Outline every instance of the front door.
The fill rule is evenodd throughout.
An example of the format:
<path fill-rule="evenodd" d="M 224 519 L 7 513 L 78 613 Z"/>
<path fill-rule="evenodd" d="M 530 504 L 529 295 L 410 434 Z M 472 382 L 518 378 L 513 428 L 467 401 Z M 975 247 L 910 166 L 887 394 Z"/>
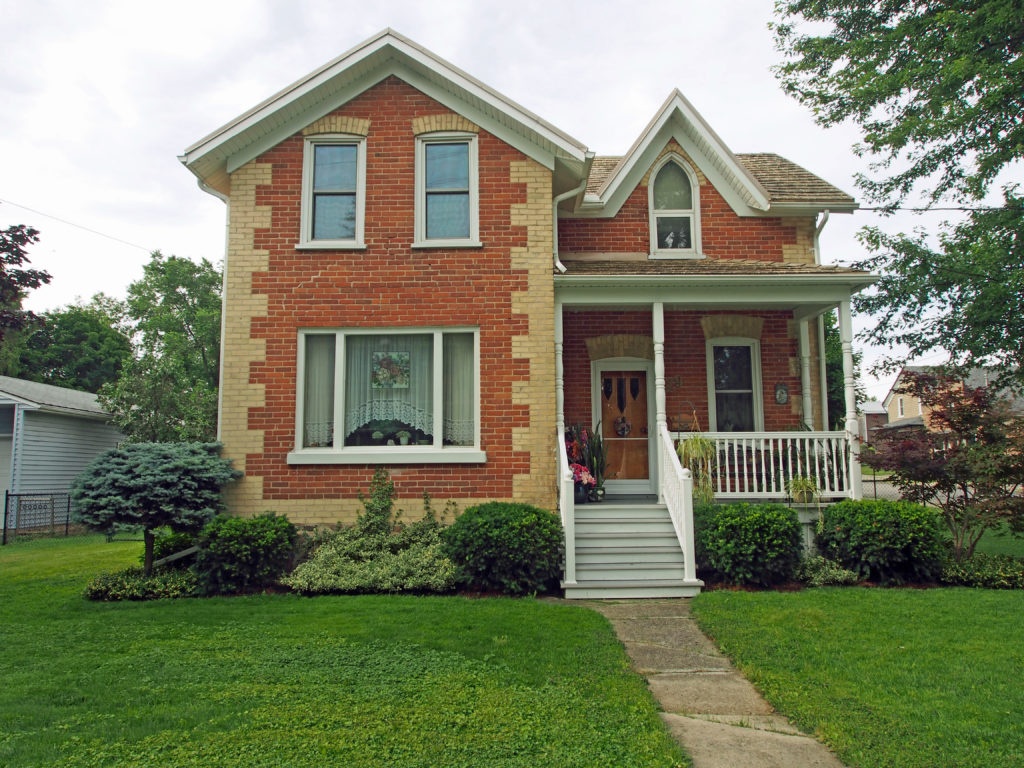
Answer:
<path fill-rule="evenodd" d="M 595 394 L 600 404 L 598 410 L 601 434 L 607 448 L 606 482 L 610 491 L 642 493 L 649 492 L 651 487 L 648 385 L 648 371 L 638 366 L 620 369 L 610 369 L 602 366 L 597 372 L 597 390 Z"/>

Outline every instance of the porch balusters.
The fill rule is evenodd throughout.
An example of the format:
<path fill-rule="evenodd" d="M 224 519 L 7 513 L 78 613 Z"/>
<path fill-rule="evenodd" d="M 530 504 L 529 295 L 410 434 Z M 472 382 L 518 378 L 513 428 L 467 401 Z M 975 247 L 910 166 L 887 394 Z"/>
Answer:
<path fill-rule="evenodd" d="M 658 475 L 659 497 L 668 509 L 684 558 L 684 579 L 696 583 L 695 550 L 693 519 L 693 483 L 691 471 L 682 467 L 675 449 L 674 439 L 666 424 L 661 424 L 658 430 Z"/>

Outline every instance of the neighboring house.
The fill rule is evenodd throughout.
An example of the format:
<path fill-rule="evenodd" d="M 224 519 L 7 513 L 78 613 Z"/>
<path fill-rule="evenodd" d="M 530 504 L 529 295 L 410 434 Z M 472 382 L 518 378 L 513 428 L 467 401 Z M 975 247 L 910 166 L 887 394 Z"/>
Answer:
<path fill-rule="evenodd" d="M 871 445 L 875 431 L 885 426 L 889 420 L 889 415 L 885 406 L 878 401 L 872 400 L 863 403 L 860 408 L 859 415 L 860 434 L 863 445 Z"/>
<path fill-rule="evenodd" d="M 566 583 L 576 584 L 574 530 L 584 536 L 584 510 L 573 511 L 561 436 L 567 424 L 600 425 L 609 445 L 608 514 L 624 496 L 680 505 L 672 440 L 697 426 L 719 443 L 719 498 L 783 498 L 787 475 L 812 474 L 827 497 L 859 495 L 849 297 L 875 280 L 864 272 L 821 264 L 817 238 L 830 213 L 851 213 L 858 205 L 850 196 L 777 154 L 733 154 L 678 90 L 672 93 L 632 147 L 622 157 L 596 157 L 583 144 L 415 43 L 387 29 L 187 148 L 181 160 L 207 191 L 229 203 L 219 435 L 245 477 L 229 490 L 229 505 L 240 515 L 274 509 L 303 524 L 353 520 L 375 466 L 388 467 L 407 510 L 424 494 L 465 505 L 507 498 L 561 511 L 568 538 Z M 838 306 L 846 351 L 847 431 L 825 432 L 822 314 Z M 664 592 L 693 587 L 692 558 Z M 676 510 L 668 530 L 692 548 Z M 667 515 L 663 504 L 650 504 L 651 516 Z"/>
<path fill-rule="evenodd" d="M 888 423 L 885 428 L 897 428 L 919 426 L 930 426 L 930 409 L 921 403 L 920 398 L 912 394 L 899 391 L 904 387 L 907 373 L 923 373 L 936 372 L 940 369 L 933 366 L 905 366 L 901 370 L 883 401 L 883 405 L 888 413 Z M 966 377 L 957 384 L 973 389 L 988 387 L 999 376 L 1000 369 L 989 367 L 977 367 L 970 370 Z M 1024 396 L 1009 395 L 1009 405 L 1012 410 L 1024 415 Z"/>
<path fill-rule="evenodd" d="M 0 377 L 0 491 L 18 495 L 8 507 L 8 526 L 26 527 L 32 525 L 32 515 L 22 503 L 25 497 L 33 497 L 35 506 L 44 505 L 43 499 L 53 496 L 59 518 L 63 521 L 67 509 L 65 497 L 74 478 L 94 459 L 123 440 L 122 434 L 109 423 L 109 414 L 99 406 L 95 394 L 4 376 Z"/>

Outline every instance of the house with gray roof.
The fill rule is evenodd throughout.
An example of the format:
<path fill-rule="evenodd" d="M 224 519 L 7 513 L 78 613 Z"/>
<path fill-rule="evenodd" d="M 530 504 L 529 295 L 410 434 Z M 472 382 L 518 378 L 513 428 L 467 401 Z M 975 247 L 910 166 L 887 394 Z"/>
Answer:
<path fill-rule="evenodd" d="M 99 405 L 95 394 L 0 375 L 0 492 L 7 498 L 6 523 L 9 531 L 64 522 L 68 511 L 67 495 L 72 482 L 85 466 L 103 452 L 115 446 L 125 438 L 110 422 L 110 415 Z"/>

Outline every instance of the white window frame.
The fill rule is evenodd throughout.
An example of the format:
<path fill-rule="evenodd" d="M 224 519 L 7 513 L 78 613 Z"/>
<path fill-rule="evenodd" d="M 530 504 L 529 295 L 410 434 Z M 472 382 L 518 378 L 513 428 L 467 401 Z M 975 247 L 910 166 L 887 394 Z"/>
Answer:
<path fill-rule="evenodd" d="M 751 379 L 754 422 L 754 432 L 764 431 L 763 398 L 760 345 L 759 340 L 743 337 L 721 337 L 707 340 L 706 344 L 707 386 L 707 394 L 710 432 L 718 432 L 717 415 L 717 393 L 714 375 L 714 348 L 718 346 L 748 346 L 751 351 Z M 732 390 L 722 390 L 727 393 Z"/>
<path fill-rule="evenodd" d="M 648 183 L 649 226 L 650 230 L 650 259 L 694 259 L 703 258 L 701 243 L 699 184 L 698 178 L 689 164 L 677 154 L 669 153 L 652 169 Z M 692 203 L 692 209 L 655 209 L 654 200 L 654 186 L 658 175 L 668 163 L 674 163 L 683 170 L 690 182 Z M 687 249 L 662 249 L 659 245 L 657 235 L 657 225 L 659 217 L 689 217 L 691 225 L 691 247 Z"/>
<path fill-rule="evenodd" d="M 295 447 L 287 456 L 287 464 L 402 464 L 481 463 L 486 462 L 486 452 L 481 448 L 480 397 L 480 329 L 475 327 L 408 327 L 404 328 L 316 328 L 300 329 L 298 333 L 296 377 Z M 434 338 L 433 348 L 434 446 L 344 446 L 345 338 L 357 335 L 423 335 L 432 334 Z M 470 446 L 443 446 L 443 336 L 447 333 L 472 333 L 474 337 L 474 444 Z M 306 338 L 312 335 L 335 336 L 334 423 L 335 447 L 303 447 L 304 383 Z"/>
<path fill-rule="evenodd" d="M 479 205 L 478 138 L 475 133 L 453 132 L 434 132 L 417 136 L 415 144 L 415 229 L 412 247 L 423 248 L 480 247 L 481 243 L 479 239 Z M 469 215 L 470 221 L 469 236 L 465 238 L 444 238 L 426 239 L 426 146 L 433 143 L 468 143 L 469 183 Z"/>
<path fill-rule="evenodd" d="M 346 134 L 323 134 L 305 137 L 304 148 L 300 226 L 300 236 L 297 248 L 308 249 L 365 249 L 364 230 L 366 190 L 366 137 Z M 355 233 L 352 239 L 314 239 L 312 235 L 313 231 L 313 193 L 315 153 L 315 147 L 324 145 L 342 145 L 357 146 L 356 212 Z"/>
<path fill-rule="evenodd" d="M 905 415 L 905 411 L 904 400 L 901 395 L 897 400 L 897 408 L 898 418 L 903 418 Z"/>

